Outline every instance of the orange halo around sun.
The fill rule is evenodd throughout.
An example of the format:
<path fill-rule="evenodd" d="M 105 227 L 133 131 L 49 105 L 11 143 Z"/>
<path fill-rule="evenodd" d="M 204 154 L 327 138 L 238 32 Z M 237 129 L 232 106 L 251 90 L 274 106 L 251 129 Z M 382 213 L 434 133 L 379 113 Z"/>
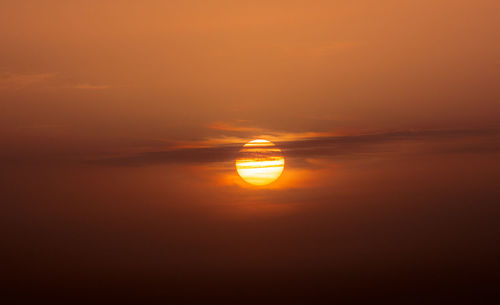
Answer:
<path fill-rule="evenodd" d="M 240 155 L 236 162 L 236 169 L 241 178 L 250 184 L 260 186 L 267 185 L 277 180 L 281 175 L 284 169 L 285 160 L 280 149 L 271 142 L 263 139 L 256 139 L 245 144 L 240 151 Z"/>

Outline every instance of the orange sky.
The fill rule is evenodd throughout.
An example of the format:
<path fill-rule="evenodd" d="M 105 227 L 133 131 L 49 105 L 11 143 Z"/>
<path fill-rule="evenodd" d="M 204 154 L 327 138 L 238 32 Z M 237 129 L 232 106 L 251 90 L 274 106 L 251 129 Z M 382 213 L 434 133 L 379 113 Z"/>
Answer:
<path fill-rule="evenodd" d="M 231 304 L 262 304 L 260 296 L 285 300 L 304 299 L 307 305 L 323 295 L 333 296 L 332 304 L 410 304 L 432 304 L 466 292 L 496 292 L 498 265 L 500 153 L 500 0 L 343 1 L 323 0 L 294 1 L 148 0 L 0 0 L 0 234 L 2 259 L 11 304 L 104 304 L 177 304 L 165 296 L 207 304 L 210 297 L 221 296 Z M 258 137 L 272 141 L 283 153 L 286 169 L 277 181 L 265 187 L 250 186 L 237 175 L 234 162 L 243 144 Z"/>
<path fill-rule="evenodd" d="M 149 141 L 155 139 L 200 139 L 219 134 L 205 127 L 216 122 L 249 121 L 252 127 L 285 132 L 330 131 L 340 129 L 368 130 L 414 128 L 484 127 L 494 124 L 500 112 L 499 101 L 500 42 L 496 37 L 500 22 L 496 12 L 500 9 L 499 1 L 248 1 L 123 1 L 119 4 L 114 1 L 7 1 L 0 3 L 0 65 L 1 137 L 19 145 L 29 139 L 51 138 L 62 145 L 67 141 Z"/>

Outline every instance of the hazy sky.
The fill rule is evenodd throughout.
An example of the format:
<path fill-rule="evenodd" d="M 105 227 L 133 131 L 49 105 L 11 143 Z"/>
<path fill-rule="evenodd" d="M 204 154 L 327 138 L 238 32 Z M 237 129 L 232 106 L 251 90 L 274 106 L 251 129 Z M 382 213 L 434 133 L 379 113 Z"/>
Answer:
<path fill-rule="evenodd" d="M 393 303 L 456 299 L 491 292 L 499 250 L 500 111 L 500 2 L 496 0 L 460 1 L 443 0 L 397 1 L 216 1 L 0 0 L 0 224 L 7 283 L 13 301 L 27 298 L 32 303 L 97 304 L 107 299 L 138 304 L 178 297 L 202 304 L 215 295 L 238 305 L 265 296 L 306 299 L 328 294 L 340 304 Z M 251 187 L 237 175 L 233 164 L 242 145 L 257 136 L 273 141 L 283 152 L 286 161 L 283 176 L 267 187 Z"/>
<path fill-rule="evenodd" d="M 5 1 L 0 2 L 0 88 L 2 137 L 56 138 L 61 141 L 79 139 L 105 140 L 198 139 L 214 133 L 205 126 L 218 121 L 248 120 L 252 126 L 282 131 L 328 131 L 342 129 L 376 129 L 466 127 L 494 124 L 500 112 L 498 98 L 500 40 L 496 38 L 500 25 L 498 1 L 219 1 L 114 1 Z"/>

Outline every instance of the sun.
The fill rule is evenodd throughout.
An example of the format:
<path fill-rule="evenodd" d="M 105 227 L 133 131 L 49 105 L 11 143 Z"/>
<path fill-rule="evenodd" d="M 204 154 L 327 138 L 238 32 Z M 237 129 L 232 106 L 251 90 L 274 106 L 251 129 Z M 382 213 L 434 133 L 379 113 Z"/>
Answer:
<path fill-rule="evenodd" d="M 281 175 L 284 169 L 285 160 L 280 149 L 271 142 L 263 139 L 257 139 L 246 143 L 240 151 L 238 159 L 236 161 L 236 169 L 241 178 L 250 184 L 260 186 L 269 184 L 277 180 Z"/>

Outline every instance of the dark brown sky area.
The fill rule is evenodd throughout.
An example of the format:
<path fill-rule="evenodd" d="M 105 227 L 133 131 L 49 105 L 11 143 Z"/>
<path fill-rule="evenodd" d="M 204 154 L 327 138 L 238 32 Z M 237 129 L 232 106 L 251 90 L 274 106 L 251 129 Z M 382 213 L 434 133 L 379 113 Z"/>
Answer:
<path fill-rule="evenodd" d="M 500 2 L 496 0 L 462 1 L 441 0 L 405 1 L 116 1 L 0 0 L 0 242 L 2 273 L 0 297 L 13 304 L 317 304 L 328 298 L 330 304 L 481 304 L 495 295 L 499 283 L 500 203 Z M 284 152 L 285 169 L 281 178 L 266 187 L 248 185 L 236 173 L 234 163 L 243 144 L 258 137 L 272 141 Z"/>

